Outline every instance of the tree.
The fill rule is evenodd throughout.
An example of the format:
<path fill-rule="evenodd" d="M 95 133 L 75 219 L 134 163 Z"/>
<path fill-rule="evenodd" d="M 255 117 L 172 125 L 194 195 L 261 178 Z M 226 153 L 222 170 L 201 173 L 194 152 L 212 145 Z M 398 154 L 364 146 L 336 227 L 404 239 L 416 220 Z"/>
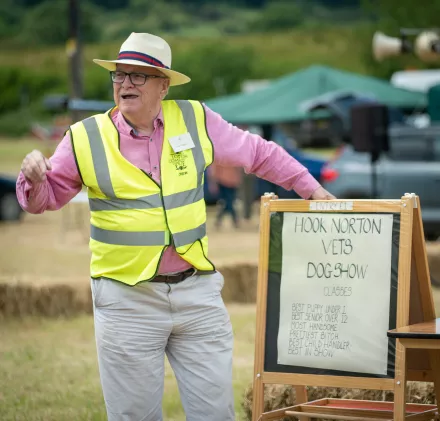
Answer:
<path fill-rule="evenodd" d="M 23 11 L 22 7 L 18 6 L 14 0 L 2 0 L 0 3 L 0 37 L 7 37 L 13 35 L 18 31 L 19 25 Z"/>
<path fill-rule="evenodd" d="M 397 36 L 399 28 L 406 27 L 424 28 L 439 27 L 440 5 L 440 0 L 424 0 L 417 2 L 410 0 L 364 0 L 364 8 L 376 17 L 380 28 L 384 30 L 394 31 Z"/>
<path fill-rule="evenodd" d="M 279 0 L 275 1 L 269 2 L 263 10 L 261 17 L 257 22 L 255 26 L 258 31 L 276 31 L 293 28 L 299 24 L 304 20 L 304 14 L 301 6 L 298 2 L 294 2 L 286 0 Z"/>
<path fill-rule="evenodd" d="M 33 8 L 26 14 L 24 20 L 20 38 L 29 44 L 38 45 L 65 44 L 68 38 L 68 16 L 67 14 L 68 2 L 64 0 L 46 0 Z M 96 24 L 96 17 L 99 13 L 98 9 L 93 5 L 87 2 L 82 1 L 80 5 L 81 9 L 81 36 L 83 41 L 96 41 L 99 37 L 99 29 Z"/>
<path fill-rule="evenodd" d="M 252 50 L 235 48 L 226 44 L 212 43 L 206 43 L 195 47 L 183 53 L 177 53 L 173 60 L 173 68 L 177 69 L 183 73 L 191 77 L 191 83 L 176 87 L 171 88 L 169 98 L 187 98 L 197 100 L 203 100 L 221 95 L 239 92 L 241 88 L 241 83 L 246 79 L 252 77 L 252 71 L 254 54 Z"/>

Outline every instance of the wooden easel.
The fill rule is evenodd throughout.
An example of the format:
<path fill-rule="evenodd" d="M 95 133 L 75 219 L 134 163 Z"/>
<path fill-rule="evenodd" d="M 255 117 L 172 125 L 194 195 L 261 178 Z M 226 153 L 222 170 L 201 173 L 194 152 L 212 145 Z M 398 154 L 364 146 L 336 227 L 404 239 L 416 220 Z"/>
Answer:
<path fill-rule="evenodd" d="M 433 419 L 438 407 L 431 405 L 405 405 L 406 380 L 421 381 L 434 381 L 437 400 L 440 403 L 440 373 L 435 369 L 440 367 L 439 354 L 432 351 L 413 349 L 406 351 L 397 338 L 396 343 L 394 378 L 358 377 L 272 372 L 264 370 L 267 305 L 270 231 L 270 215 L 274 212 L 311 212 L 311 202 L 304 200 L 278 200 L 274 194 L 267 194 L 262 198 L 260 217 L 260 239 L 255 356 L 253 391 L 253 421 L 275 420 L 290 416 L 300 416 L 301 420 L 312 418 L 327 418 L 351 420 L 384 419 L 404 420 L 410 412 L 410 420 Z M 336 200 L 331 202 L 351 202 L 350 209 L 343 212 L 364 213 L 387 213 L 400 214 L 400 228 L 396 328 L 435 319 L 435 311 L 432 294 L 425 245 L 419 198 L 413 194 L 407 194 L 399 200 Z M 306 386 L 337 387 L 394 391 L 395 402 L 375 402 L 373 406 L 367 401 L 335 400 L 325 399 L 313 402 L 308 402 Z M 296 391 L 296 402 L 295 406 L 264 413 L 264 384 L 284 384 L 294 386 Z M 320 212 L 336 212 L 326 207 L 319 207 Z"/>

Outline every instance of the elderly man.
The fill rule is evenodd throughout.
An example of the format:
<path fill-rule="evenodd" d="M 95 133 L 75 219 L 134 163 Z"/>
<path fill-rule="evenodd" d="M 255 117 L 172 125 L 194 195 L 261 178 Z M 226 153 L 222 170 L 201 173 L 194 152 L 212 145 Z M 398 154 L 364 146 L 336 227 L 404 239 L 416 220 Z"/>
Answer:
<path fill-rule="evenodd" d="M 93 296 L 96 340 L 101 381 L 108 417 L 112 421 L 162 421 L 162 397 L 164 389 L 164 358 L 166 354 L 177 378 L 182 402 L 188 420 L 233 421 L 234 417 L 232 378 L 232 327 L 221 296 L 224 279 L 208 258 L 208 239 L 206 231 L 206 213 L 203 193 L 204 171 L 213 161 L 224 166 L 237 166 L 289 189 L 293 189 L 304 198 L 331 199 L 332 195 L 325 191 L 306 169 L 275 144 L 232 126 L 204 105 L 195 101 L 163 101 L 170 87 L 190 82 L 188 77 L 171 69 L 171 49 L 163 39 L 146 33 L 132 33 L 123 44 L 116 60 L 93 60 L 110 71 L 116 107 L 103 114 L 91 117 L 72 125 L 50 160 L 35 150 L 25 157 L 17 183 L 17 194 L 23 209 L 35 214 L 58 209 L 66 204 L 86 185 L 91 213 L 91 287 Z"/>

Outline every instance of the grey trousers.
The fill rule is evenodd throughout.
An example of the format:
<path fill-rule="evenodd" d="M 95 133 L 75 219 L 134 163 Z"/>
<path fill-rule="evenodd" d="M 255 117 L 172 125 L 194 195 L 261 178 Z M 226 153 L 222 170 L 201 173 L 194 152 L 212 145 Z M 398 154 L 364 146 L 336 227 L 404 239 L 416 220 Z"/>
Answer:
<path fill-rule="evenodd" d="M 177 284 L 155 283 L 145 283 L 132 287 L 111 280 L 91 280 L 94 306 L 95 331 L 100 375 L 104 398 L 109 421 L 162 421 L 162 396 L 164 392 L 164 362 L 166 354 L 177 380 L 183 407 L 188 421 L 231 421 L 235 420 L 232 381 L 232 359 L 233 337 L 231 323 L 220 293 L 224 283 L 223 276 L 218 272 L 211 275 L 193 276 Z"/>

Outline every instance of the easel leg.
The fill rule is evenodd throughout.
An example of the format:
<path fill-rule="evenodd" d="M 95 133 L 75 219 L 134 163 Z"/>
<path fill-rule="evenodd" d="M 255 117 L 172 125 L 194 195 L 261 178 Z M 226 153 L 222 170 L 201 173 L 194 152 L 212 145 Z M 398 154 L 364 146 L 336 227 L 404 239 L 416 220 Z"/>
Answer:
<path fill-rule="evenodd" d="M 406 348 L 402 344 L 398 338 L 396 341 L 396 364 L 395 377 L 394 400 L 394 421 L 404 421 L 406 413 L 405 407 L 406 403 Z"/>
<path fill-rule="evenodd" d="M 296 401 L 295 403 L 296 405 L 308 402 L 308 398 L 307 389 L 305 386 L 295 386 L 296 397 Z M 309 417 L 302 416 L 298 418 L 301 421 L 310 421 Z"/>
<path fill-rule="evenodd" d="M 252 421 L 258 421 L 261 415 L 264 411 L 264 385 L 262 381 L 261 382 L 261 377 L 257 377 L 254 381 L 253 388 L 254 398 L 253 402 L 252 415 Z"/>
<path fill-rule="evenodd" d="M 431 372 L 434 379 L 434 387 L 436 398 L 437 407 L 439 406 L 440 402 L 440 350 L 430 350 L 429 353 L 431 368 Z"/>

